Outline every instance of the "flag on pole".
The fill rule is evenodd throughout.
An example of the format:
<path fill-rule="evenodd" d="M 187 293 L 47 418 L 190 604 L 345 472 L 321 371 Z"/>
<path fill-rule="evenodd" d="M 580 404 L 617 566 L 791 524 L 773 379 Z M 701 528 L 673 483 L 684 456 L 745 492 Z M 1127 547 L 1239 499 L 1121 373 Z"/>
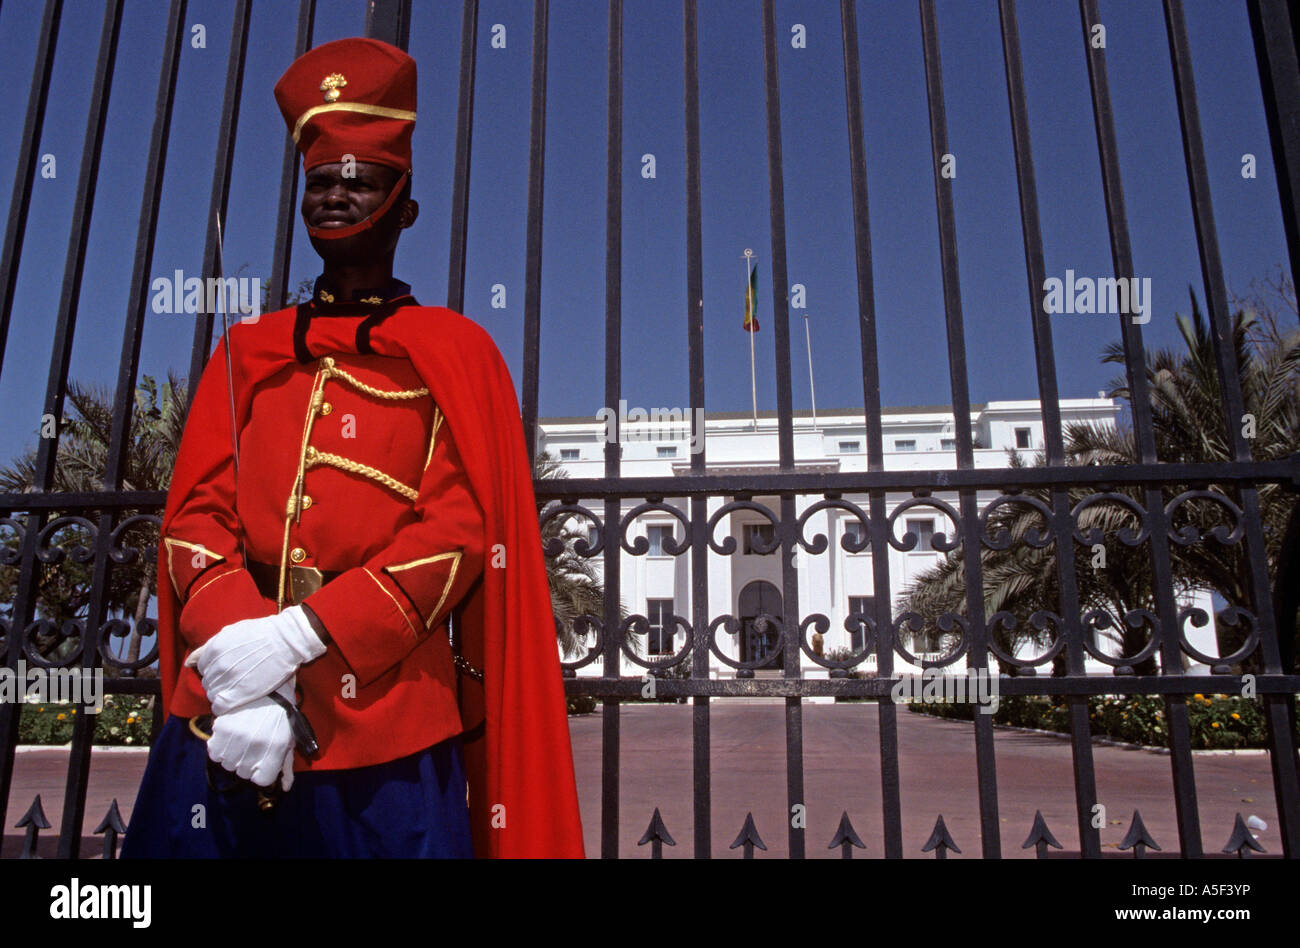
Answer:
<path fill-rule="evenodd" d="M 745 317 L 741 328 L 752 333 L 757 332 L 760 328 L 756 318 L 757 296 L 757 270 L 755 266 L 750 272 L 746 295 L 745 310 Z"/>

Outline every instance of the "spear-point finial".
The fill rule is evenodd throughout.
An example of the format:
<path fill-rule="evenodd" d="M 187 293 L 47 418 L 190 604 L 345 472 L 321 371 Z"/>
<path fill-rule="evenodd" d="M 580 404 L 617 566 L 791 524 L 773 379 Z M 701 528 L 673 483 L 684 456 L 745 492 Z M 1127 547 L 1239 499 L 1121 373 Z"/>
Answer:
<path fill-rule="evenodd" d="M 842 848 L 842 859 L 852 859 L 852 847 L 866 849 L 865 845 L 856 833 L 847 812 L 843 811 L 837 832 L 827 848 L 832 849 L 838 846 Z"/>
<path fill-rule="evenodd" d="M 127 828 L 121 816 L 116 798 L 114 798 L 105 816 L 94 830 L 94 834 L 104 833 L 103 860 L 116 859 L 117 839 L 119 835 L 125 833 Z"/>
<path fill-rule="evenodd" d="M 1047 858 L 1048 852 L 1048 847 L 1059 849 L 1063 848 L 1051 832 L 1040 810 L 1036 810 L 1035 817 L 1028 837 L 1022 845 L 1023 850 L 1035 846 L 1037 851 L 1036 858 L 1043 859 Z"/>
<path fill-rule="evenodd" d="M 751 812 L 747 812 L 744 824 L 738 836 L 729 848 L 733 849 L 744 846 L 744 859 L 752 859 L 754 847 L 767 851 L 766 847 L 758 833 Z"/>
<path fill-rule="evenodd" d="M 671 846 L 676 845 L 674 840 L 669 833 L 661 817 L 660 810 L 656 807 L 647 829 L 642 837 L 638 842 L 638 846 L 644 845 L 649 841 L 652 846 L 652 859 L 662 859 L 662 848 L 665 843 Z"/>
<path fill-rule="evenodd" d="M 1267 852 L 1250 831 L 1239 812 L 1236 815 L 1233 830 L 1230 838 L 1222 851 L 1226 853 L 1237 853 L 1238 858 L 1247 858 L 1250 850 L 1262 853 Z"/>
<path fill-rule="evenodd" d="M 941 813 L 937 819 L 935 826 L 929 839 L 923 847 L 921 852 L 935 851 L 937 859 L 946 859 L 947 849 L 959 854 L 961 850 L 954 842 L 947 829 Z"/>
<path fill-rule="evenodd" d="M 40 830 L 50 828 L 50 824 L 43 811 L 40 794 L 37 794 L 28 810 L 20 820 L 15 824 L 15 828 L 27 828 L 22 849 L 19 858 L 24 859 L 39 858 L 36 852 L 37 841 Z"/>
<path fill-rule="evenodd" d="M 1135 809 L 1132 822 L 1128 831 L 1119 846 L 1120 850 L 1134 849 L 1134 859 L 1144 858 L 1146 847 L 1161 852 L 1161 848 L 1152 838 L 1141 819 L 1139 811 Z"/>

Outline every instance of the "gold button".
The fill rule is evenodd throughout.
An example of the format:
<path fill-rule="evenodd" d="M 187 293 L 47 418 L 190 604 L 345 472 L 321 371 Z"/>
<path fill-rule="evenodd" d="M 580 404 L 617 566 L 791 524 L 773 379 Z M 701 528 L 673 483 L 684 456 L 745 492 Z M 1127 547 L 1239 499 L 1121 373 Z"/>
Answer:
<path fill-rule="evenodd" d="M 305 449 L 304 456 L 307 461 L 312 461 L 316 456 L 316 449 L 312 446 L 308 445 Z"/>
<path fill-rule="evenodd" d="M 305 559 L 307 555 L 305 550 L 299 547 L 295 547 L 290 553 L 290 559 L 295 563 L 300 563 Z"/>
<path fill-rule="evenodd" d="M 332 412 L 333 408 L 332 404 L 328 402 L 324 402 L 321 406 L 321 415 L 328 415 Z"/>
<path fill-rule="evenodd" d="M 313 503 L 313 498 L 308 495 L 304 495 L 302 499 L 302 508 L 306 509 L 311 507 Z"/>

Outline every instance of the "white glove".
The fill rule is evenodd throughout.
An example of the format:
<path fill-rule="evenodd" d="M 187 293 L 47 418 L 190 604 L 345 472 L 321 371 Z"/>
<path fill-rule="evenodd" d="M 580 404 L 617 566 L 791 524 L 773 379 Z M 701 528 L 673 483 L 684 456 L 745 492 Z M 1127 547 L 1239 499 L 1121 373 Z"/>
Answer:
<path fill-rule="evenodd" d="M 279 774 L 283 790 L 288 791 L 293 783 L 294 740 L 287 712 L 269 696 L 263 696 L 236 710 L 215 717 L 207 749 L 209 758 L 227 770 L 232 770 L 239 776 L 263 787 L 272 786 Z M 291 677 L 277 692 L 292 703 L 294 699 L 295 675 Z"/>
<path fill-rule="evenodd" d="M 226 626 L 187 658 L 185 664 L 197 669 L 214 714 L 219 717 L 271 693 L 297 672 L 299 666 L 324 654 L 326 647 L 312 628 L 300 606 L 293 606 L 275 615 L 236 622 Z"/>

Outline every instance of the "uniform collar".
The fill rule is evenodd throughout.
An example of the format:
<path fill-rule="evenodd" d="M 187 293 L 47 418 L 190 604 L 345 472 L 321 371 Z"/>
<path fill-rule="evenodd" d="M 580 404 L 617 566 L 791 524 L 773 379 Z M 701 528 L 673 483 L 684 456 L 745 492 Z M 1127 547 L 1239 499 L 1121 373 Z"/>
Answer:
<path fill-rule="evenodd" d="M 314 359 L 307 340 L 308 330 L 313 320 L 323 317 L 363 317 L 356 326 L 355 351 L 360 354 L 373 354 L 369 339 L 370 332 L 401 307 L 420 305 L 410 293 L 410 285 L 392 278 L 383 287 L 354 291 L 352 300 L 344 302 L 322 275 L 314 283 L 312 299 L 297 304 L 293 332 L 294 353 L 299 362 L 306 364 Z"/>
<path fill-rule="evenodd" d="M 312 296 L 312 306 L 318 315 L 353 314 L 367 311 L 372 308 L 391 301 L 410 296 L 410 285 L 396 279 L 391 279 L 385 284 L 379 287 L 354 290 L 350 300 L 343 299 L 339 291 L 321 275 L 315 280 Z"/>

